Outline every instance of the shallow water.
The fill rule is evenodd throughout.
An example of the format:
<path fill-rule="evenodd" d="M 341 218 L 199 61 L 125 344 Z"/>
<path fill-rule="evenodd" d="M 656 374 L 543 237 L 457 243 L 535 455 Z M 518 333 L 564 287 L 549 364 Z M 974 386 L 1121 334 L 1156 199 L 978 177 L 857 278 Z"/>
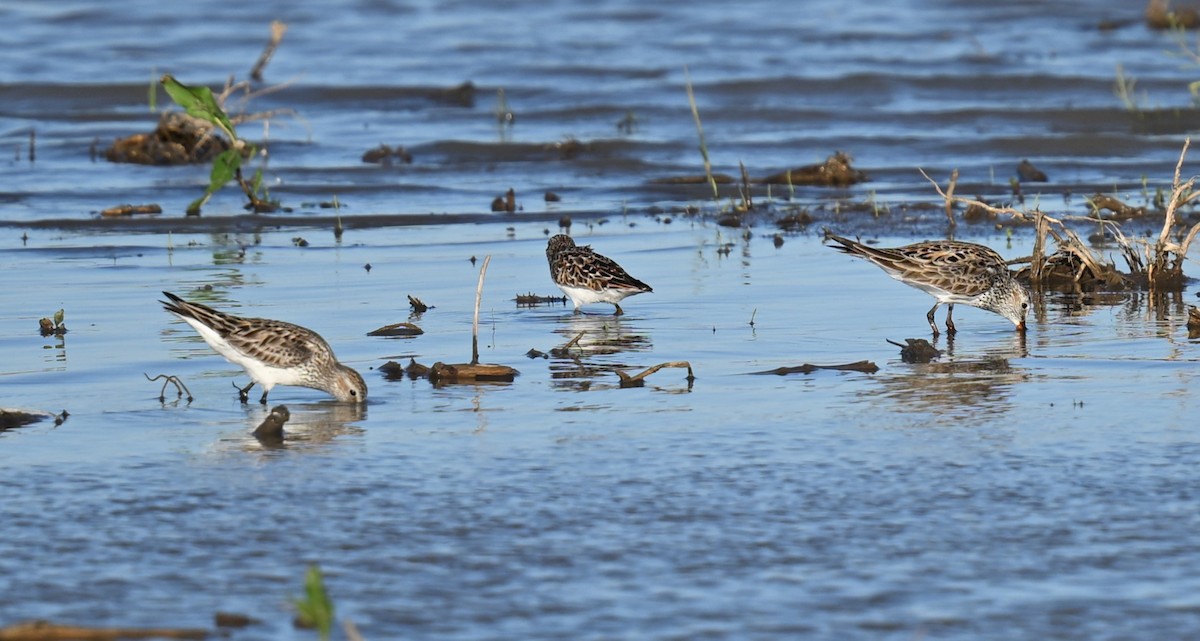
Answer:
<path fill-rule="evenodd" d="M 1030 156 L 1053 180 L 1025 193 L 1053 213 L 1084 213 L 1083 194 L 1116 188 L 1133 203 L 1168 181 L 1192 112 L 1130 115 L 1110 93 L 1118 61 L 1161 106 L 1186 106 L 1189 75 L 1162 54 L 1170 39 L 1140 27 L 1139 11 L 1088 4 L 902 2 L 886 9 L 837 3 L 663 4 L 644 6 L 616 0 L 586 7 L 571 3 L 290 5 L 285 8 L 78 4 L 71 8 L 8 5 L 0 68 L 0 138 L 14 151 L 1 198 L 0 405 L 69 411 L 69 419 L 0 433 L 0 625 L 37 617 L 76 624 L 210 627 L 214 611 L 246 612 L 261 623 L 229 633 L 232 639 L 313 638 L 292 628 L 287 596 L 299 594 L 305 566 L 319 562 L 341 617 L 353 620 L 368 639 L 1185 638 L 1199 627 L 1196 468 L 1200 345 L 1183 327 L 1196 287 L 1163 302 L 1135 294 L 1039 297 L 1023 339 L 1004 318 L 967 308 L 955 310 L 960 333 L 934 364 L 906 365 L 888 340 L 927 336 L 928 297 L 820 244 L 817 226 L 773 244 L 771 224 L 731 230 L 681 209 L 705 204 L 705 188 L 648 185 L 651 177 L 701 173 L 681 67 L 689 65 L 716 169 L 734 175 L 741 159 L 755 176 L 849 150 L 873 180 L 850 190 L 796 189 L 794 204 L 827 212 L 822 224 L 863 232 L 885 245 L 943 235 L 931 190 L 914 168 L 963 171 L 963 191 L 1006 199 L 1015 162 Z M 266 76 L 296 83 L 252 108 L 294 107 L 304 120 L 273 122 L 269 132 L 273 194 L 296 208 L 284 225 L 238 215 L 235 192 L 219 193 L 198 222 L 179 213 L 201 191 L 207 169 L 116 166 L 88 159 L 91 143 L 151 128 L 146 83 L 162 72 L 214 82 L 250 66 L 274 17 L 292 25 Z M 164 289 L 241 314 L 285 319 L 318 330 L 369 382 L 366 408 L 343 407 L 310 390 L 277 387 L 270 400 L 292 411 L 283 447 L 265 447 L 249 434 L 270 408 L 239 403 L 231 386 L 247 379 L 156 303 Z M 567 306 L 517 307 L 517 293 L 554 294 L 542 252 L 562 213 L 573 216 L 572 235 L 616 259 L 656 291 L 627 301 L 619 319 L 599 305 L 576 317 Z M 491 255 L 481 310 L 480 357 L 521 370 L 515 383 L 434 387 L 424 380 L 387 381 L 377 369 L 388 360 L 468 361 L 478 261 Z M 959 232 L 1015 258 L 1031 253 L 1031 233 L 971 225 Z M 124 202 L 161 202 L 163 222 L 99 221 L 89 212 Z M 414 320 L 426 333 L 410 340 L 366 337 L 368 330 L 409 319 L 408 294 L 434 307 Z M 880 371 L 751 376 L 777 367 L 872 360 Z M 408 145 L 415 163 L 387 168 L 359 163 L 361 152 L 382 142 Z M 679 359 L 695 370 L 661 369 L 642 388 L 620 389 L 617 374 Z M 468 79 L 480 87 L 474 107 L 444 105 L 427 96 Z M 348 230 L 339 243 L 315 202 L 338 195 Z M 159 399 L 158 373 L 182 376 L 195 400 Z M 514 186 L 526 211 L 489 215 L 490 199 Z M 64 308 L 67 335 L 41 339 L 36 320 Z M 894 209 L 880 218 L 832 211 L 874 198 Z M 491 113 L 501 86 L 519 120 L 500 130 Z M 571 357 L 527 358 L 530 348 L 548 352 L 584 332 Z M 588 148 L 567 160 L 552 145 L 572 135 Z M 614 126 L 630 110 L 640 122 L 632 135 Z M 37 159 L 27 160 L 28 127 L 37 128 Z M 1097 29 L 1100 19 L 1128 20 L 1115 30 Z M 543 204 L 544 189 L 562 193 L 563 203 Z"/>

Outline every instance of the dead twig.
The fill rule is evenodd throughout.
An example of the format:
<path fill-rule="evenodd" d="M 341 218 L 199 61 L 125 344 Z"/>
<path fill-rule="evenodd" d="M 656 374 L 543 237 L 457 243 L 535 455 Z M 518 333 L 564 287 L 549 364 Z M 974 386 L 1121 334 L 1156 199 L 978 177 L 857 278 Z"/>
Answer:
<path fill-rule="evenodd" d="M 34 620 L 19 623 L 0 629 L 0 641 L 114 641 L 124 639 L 146 639 L 157 638 L 180 639 L 205 639 L 209 631 L 202 629 L 174 628 L 106 628 L 63 625 L 41 620 Z"/>
<path fill-rule="evenodd" d="M 250 76 L 255 82 L 263 82 L 262 71 L 269 62 L 279 45 L 287 29 L 287 25 L 283 22 L 278 20 L 273 20 L 270 26 L 271 32 L 270 38 L 262 53 L 250 72 Z"/>
<path fill-rule="evenodd" d="M 689 385 L 694 382 L 695 378 L 692 368 L 689 362 L 685 361 L 673 361 L 658 364 L 650 367 L 643 371 L 635 375 L 630 375 L 618 369 L 614 370 L 621 380 L 619 384 L 620 388 L 638 387 L 642 386 L 646 377 L 664 368 L 686 368 L 688 373 L 686 379 Z"/>
<path fill-rule="evenodd" d="M 188 403 L 192 402 L 194 399 L 187 387 L 178 376 L 172 375 L 160 374 L 152 378 L 143 373 L 147 380 L 153 382 L 161 379 L 165 379 L 161 388 L 159 402 L 165 402 L 165 390 L 168 384 L 174 384 L 177 390 L 177 399 L 182 397 L 186 392 Z"/>
<path fill-rule="evenodd" d="M 796 373 L 809 374 L 815 371 L 824 369 L 827 370 L 856 371 L 871 374 L 877 372 L 879 368 L 872 362 L 864 360 L 852 363 L 837 365 L 815 365 L 806 363 L 799 366 L 789 367 L 781 367 L 771 370 L 752 372 L 751 375 L 784 375 Z"/>

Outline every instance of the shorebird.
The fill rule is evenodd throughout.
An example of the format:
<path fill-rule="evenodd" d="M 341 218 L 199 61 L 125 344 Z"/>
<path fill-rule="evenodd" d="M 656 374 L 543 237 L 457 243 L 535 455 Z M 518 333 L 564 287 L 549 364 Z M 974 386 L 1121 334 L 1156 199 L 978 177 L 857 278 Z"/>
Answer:
<path fill-rule="evenodd" d="M 160 301 L 165 309 L 190 324 L 212 348 L 231 362 L 244 368 L 252 380 L 247 386 L 238 388 L 241 400 L 246 401 L 250 389 L 257 383 L 264 387 L 260 402 L 266 405 L 269 392 L 275 385 L 295 385 L 326 391 L 340 401 L 363 403 L 366 399 L 367 388 L 364 380 L 357 371 L 338 362 L 328 343 L 315 332 L 295 324 L 263 318 L 244 318 L 221 312 L 199 303 L 189 302 L 171 293 L 163 291 L 170 302 Z"/>
<path fill-rule="evenodd" d="M 579 246 L 567 235 L 559 234 L 549 238 L 546 253 L 553 281 L 572 301 L 577 313 L 581 305 L 599 302 L 614 304 L 616 316 L 624 312 L 619 303 L 628 296 L 654 291 L 650 286 L 631 276 L 613 260 L 593 251 L 590 246 Z"/>
<path fill-rule="evenodd" d="M 868 260 L 881 268 L 892 278 L 930 294 L 937 300 L 926 316 L 935 338 L 939 333 L 934 314 L 941 304 L 947 304 L 946 330 L 951 336 L 957 332 L 951 316 L 954 305 L 961 303 L 996 313 L 1010 320 L 1018 331 L 1025 331 L 1030 294 L 1013 276 L 1003 258 L 995 251 L 983 245 L 957 241 L 929 241 L 892 248 L 876 248 L 826 232 L 826 238 L 840 244 L 833 249 Z"/>

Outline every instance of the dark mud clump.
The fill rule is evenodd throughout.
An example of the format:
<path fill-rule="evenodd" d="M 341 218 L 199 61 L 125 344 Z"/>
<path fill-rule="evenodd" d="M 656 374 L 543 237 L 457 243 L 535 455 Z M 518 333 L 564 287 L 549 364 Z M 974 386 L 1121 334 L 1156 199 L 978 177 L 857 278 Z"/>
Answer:
<path fill-rule="evenodd" d="M 867 180 L 866 174 L 852 166 L 852 158 L 848 153 L 838 151 L 822 163 L 804 166 L 770 175 L 762 180 L 762 183 L 769 184 L 842 187 L 856 184 Z"/>
<path fill-rule="evenodd" d="M 217 136 L 211 123 L 177 112 L 167 112 L 161 117 L 154 131 L 148 134 L 137 134 L 116 140 L 105 152 L 105 156 L 110 162 L 155 165 L 178 165 L 204 163 L 209 162 L 229 148 L 229 143 L 223 138 Z"/>

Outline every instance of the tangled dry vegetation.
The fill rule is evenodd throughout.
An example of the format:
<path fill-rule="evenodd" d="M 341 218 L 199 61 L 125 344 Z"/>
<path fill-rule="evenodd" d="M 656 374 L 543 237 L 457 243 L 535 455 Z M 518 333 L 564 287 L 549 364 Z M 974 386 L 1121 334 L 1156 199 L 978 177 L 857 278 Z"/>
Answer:
<path fill-rule="evenodd" d="M 955 205 L 962 205 L 973 211 L 1035 224 L 1036 233 L 1032 256 L 1009 262 L 1029 265 L 1018 270 L 1018 276 L 1028 281 L 1035 290 L 1080 291 L 1141 289 L 1156 293 L 1179 292 L 1185 284 L 1183 264 L 1190 246 L 1200 231 L 1200 222 L 1187 229 L 1180 223 L 1179 209 L 1200 198 L 1200 193 L 1194 190 L 1196 176 L 1181 182 L 1181 169 L 1190 144 L 1189 138 L 1184 143 L 1175 171 L 1170 196 L 1166 199 L 1163 226 L 1157 236 L 1147 239 L 1125 236 L 1117 219 L 1100 217 L 1099 208 L 1094 208 L 1094 217 L 1076 216 L 1052 217 L 1038 210 L 1024 211 L 1008 207 L 996 207 L 982 201 L 954 195 L 954 177 L 946 190 L 922 172 L 946 202 L 946 211 L 951 227 L 957 225 L 952 212 Z M 1113 236 L 1129 269 L 1127 273 L 1120 272 L 1113 263 L 1104 259 L 1087 246 L 1075 231 L 1068 227 L 1067 222 L 1086 222 L 1100 225 Z M 1047 254 L 1047 241 L 1052 237 L 1057 249 Z"/>

